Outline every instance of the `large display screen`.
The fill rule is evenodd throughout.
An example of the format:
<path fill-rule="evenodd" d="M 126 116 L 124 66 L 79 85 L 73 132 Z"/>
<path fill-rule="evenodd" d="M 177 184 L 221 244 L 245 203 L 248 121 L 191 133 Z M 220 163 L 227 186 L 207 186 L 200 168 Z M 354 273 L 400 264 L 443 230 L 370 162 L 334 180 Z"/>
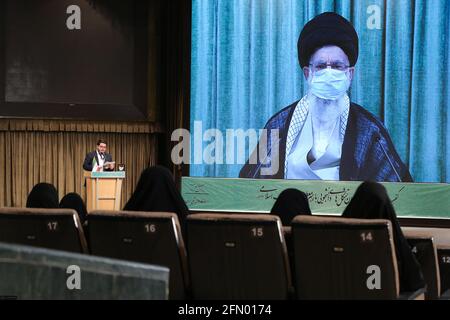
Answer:
<path fill-rule="evenodd" d="M 191 176 L 210 177 L 360 181 L 371 180 L 390 182 L 450 182 L 450 62 L 450 0 L 421 1 L 397 0 L 325 1 L 271 0 L 251 1 L 192 0 L 192 40 L 191 59 L 190 130 L 176 133 L 172 137 L 175 142 L 183 135 L 183 142 L 172 151 L 173 162 L 189 163 Z M 320 16 L 324 12 L 338 13 L 342 20 L 330 13 Z"/>

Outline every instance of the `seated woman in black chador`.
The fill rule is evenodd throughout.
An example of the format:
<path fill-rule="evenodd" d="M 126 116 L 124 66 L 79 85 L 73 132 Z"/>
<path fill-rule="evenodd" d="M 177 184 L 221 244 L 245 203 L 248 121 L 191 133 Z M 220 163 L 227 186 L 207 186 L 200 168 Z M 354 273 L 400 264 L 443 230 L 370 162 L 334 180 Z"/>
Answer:
<path fill-rule="evenodd" d="M 178 189 L 177 189 L 172 175 L 167 168 L 160 166 L 144 169 L 139 179 L 138 183 L 134 192 L 125 206 L 123 210 L 138 211 L 173 212 L 177 214 L 182 231 L 183 232 L 185 228 L 185 221 L 189 211 Z"/>
<path fill-rule="evenodd" d="M 375 182 L 364 182 L 359 186 L 352 199 L 345 210 L 342 216 L 346 218 L 373 219 L 385 219 L 390 220 L 392 224 L 394 241 L 399 273 L 400 283 L 400 292 L 410 292 L 418 290 L 425 287 L 425 283 L 423 277 L 420 266 L 412 252 L 410 247 L 401 230 L 395 211 L 384 186 Z"/>
<path fill-rule="evenodd" d="M 284 226 L 289 226 L 293 218 L 298 215 L 311 215 L 311 211 L 310 209 L 307 195 L 303 192 L 299 190 L 295 189 L 286 189 L 280 193 L 271 210 L 271 214 L 279 216 Z"/>
<path fill-rule="evenodd" d="M 270 213 L 273 215 L 276 215 L 280 217 L 283 226 L 290 226 L 292 221 L 295 216 L 300 215 L 312 215 L 310 208 L 307 195 L 303 192 L 297 189 L 285 189 L 280 193 L 273 206 Z M 290 228 L 284 228 L 284 236 L 286 244 L 289 262 L 291 270 L 295 270 L 294 259 L 293 245 L 292 240 L 292 236 Z M 291 275 L 295 278 L 295 273 Z"/>
<path fill-rule="evenodd" d="M 78 213 L 80 220 L 83 225 L 86 220 L 87 216 L 87 212 L 85 204 L 81 197 L 76 193 L 72 192 L 65 195 L 61 200 L 60 204 L 60 208 L 64 208 L 73 209 Z"/>
<path fill-rule="evenodd" d="M 29 208 L 59 208 L 59 202 L 58 193 L 56 189 L 52 184 L 46 183 L 37 183 L 33 188 L 29 194 L 27 198 L 26 207 Z"/>

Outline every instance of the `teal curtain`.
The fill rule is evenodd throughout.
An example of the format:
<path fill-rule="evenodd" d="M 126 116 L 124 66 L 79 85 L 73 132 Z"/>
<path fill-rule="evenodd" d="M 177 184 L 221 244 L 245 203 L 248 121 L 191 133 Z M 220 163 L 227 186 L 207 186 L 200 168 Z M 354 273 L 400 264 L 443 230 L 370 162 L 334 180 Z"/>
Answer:
<path fill-rule="evenodd" d="M 450 182 L 450 115 L 448 111 L 450 104 L 450 66 L 449 62 L 450 42 L 450 0 L 276 0 L 192 0 L 191 117 L 191 133 L 194 133 L 194 123 L 201 123 L 202 133 L 209 129 L 219 129 L 223 134 L 223 146 L 217 138 L 204 139 L 203 145 L 192 143 L 191 160 L 209 145 L 216 146 L 216 155 L 220 155 L 219 148 L 225 154 L 228 141 L 225 134 L 227 129 L 261 129 L 269 118 L 284 107 L 301 98 L 305 92 L 305 83 L 297 58 L 297 39 L 304 24 L 315 16 L 326 11 L 335 11 L 352 22 L 358 33 L 360 41 L 360 53 L 350 94 L 352 101 L 361 105 L 381 119 L 387 128 L 402 159 L 409 167 L 415 181 L 428 182 Z M 242 164 L 209 164 L 201 163 L 190 165 L 191 176 L 237 177 Z"/>

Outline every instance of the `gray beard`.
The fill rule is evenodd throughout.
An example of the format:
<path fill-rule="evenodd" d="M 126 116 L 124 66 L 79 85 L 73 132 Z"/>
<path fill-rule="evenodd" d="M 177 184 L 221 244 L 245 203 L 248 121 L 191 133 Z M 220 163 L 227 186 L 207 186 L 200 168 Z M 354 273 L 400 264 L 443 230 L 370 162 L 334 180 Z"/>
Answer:
<path fill-rule="evenodd" d="M 331 121 L 335 121 L 338 116 L 344 111 L 345 105 L 345 94 L 340 98 L 336 100 L 330 100 L 319 98 L 311 94 L 308 94 L 308 100 L 310 108 L 311 115 L 314 123 L 315 122 L 327 123 Z"/>
<path fill-rule="evenodd" d="M 344 95 L 340 98 L 336 100 L 328 100 L 317 97 L 311 94 L 308 94 L 309 111 L 311 115 L 313 139 L 313 147 L 308 156 L 308 160 L 310 163 L 323 155 L 323 151 L 317 152 L 319 145 L 322 151 L 324 143 L 328 145 L 334 130 L 338 124 L 340 117 L 346 106 L 345 104 L 346 100 L 346 95 Z"/>

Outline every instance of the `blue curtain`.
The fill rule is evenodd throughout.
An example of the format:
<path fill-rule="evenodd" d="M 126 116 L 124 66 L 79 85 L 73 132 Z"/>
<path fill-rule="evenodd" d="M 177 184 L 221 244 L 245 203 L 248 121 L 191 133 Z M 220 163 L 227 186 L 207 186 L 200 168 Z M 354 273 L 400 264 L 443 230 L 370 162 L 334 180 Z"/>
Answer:
<path fill-rule="evenodd" d="M 191 152 L 192 159 L 209 145 L 213 145 L 225 155 L 227 144 L 225 133 L 227 129 L 261 129 L 269 118 L 284 107 L 301 98 L 305 92 L 305 83 L 297 58 L 297 39 L 304 24 L 315 16 L 326 11 L 334 11 L 349 19 L 357 30 L 360 41 L 360 53 L 350 94 L 352 101 L 361 105 L 381 119 L 385 124 L 403 161 L 408 165 L 415 181 L 428 182 L 450 182 L 450 115 L 448 111 L 450 104 L 450 66 L 449 62 L 450 42 L 450 0 L 280 0 L 193 0 L 192 7 L 191 114 L 191 133 L 194 129 L 194 123 L 201 124 L 202 132 L 213 128 L 221 130 L 224 144 L 220 145 L 220 137 L 206 139 Z M 231 165 L 202 163 L 190 165 L 191 176 L 237 177 L 242 164 Z"/>

